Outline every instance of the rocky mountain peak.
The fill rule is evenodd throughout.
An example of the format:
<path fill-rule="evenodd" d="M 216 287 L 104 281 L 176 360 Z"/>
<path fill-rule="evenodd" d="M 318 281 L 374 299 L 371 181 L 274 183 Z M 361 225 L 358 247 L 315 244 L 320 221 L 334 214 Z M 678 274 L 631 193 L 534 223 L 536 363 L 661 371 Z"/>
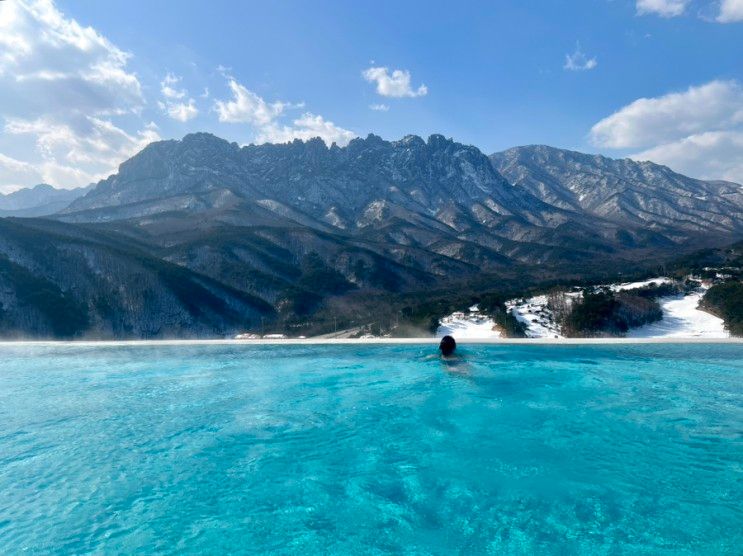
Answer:
<path fill-rule="evenodd" d="M 433 134 L 429 136 L 427 143 L 428 147 L 432 149 L 439 149 L 446 148 L 456 143 L 452 139 L 448 139 L 444 136 L 440 134 Z"/>
<path fill-rule="evenodd" d="M 401 145 L 408 148 L 417 149 L 426 148 L 426 142 L 420 137 L 416 135 L 407 135 L 397 142 Z"/>

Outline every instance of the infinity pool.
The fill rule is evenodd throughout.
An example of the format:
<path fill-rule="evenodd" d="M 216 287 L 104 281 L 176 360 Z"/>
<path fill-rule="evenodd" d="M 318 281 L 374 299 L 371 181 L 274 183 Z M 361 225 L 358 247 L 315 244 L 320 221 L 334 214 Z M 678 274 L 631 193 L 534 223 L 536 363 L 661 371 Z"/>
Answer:
<path fill-rule="evenodd" d="M 0 553 L 196 553 L 623 554 L 739 554 L 743 543 L 743 345 L 490 346 L 463 347 L 466 362 L 455 369 L 425 358 L 433 346 L 284 346 L 0 347 Z"/>

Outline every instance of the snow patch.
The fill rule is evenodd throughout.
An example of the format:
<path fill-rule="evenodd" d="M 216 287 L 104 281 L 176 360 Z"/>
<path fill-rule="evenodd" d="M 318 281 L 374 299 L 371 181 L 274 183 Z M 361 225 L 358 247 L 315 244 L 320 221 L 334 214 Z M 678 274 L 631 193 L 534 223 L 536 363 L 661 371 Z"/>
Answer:
<path fill-rule="evenodd" d="M 670 278 L 664 277 L 658 277 L 651 279 L 642 281 L 618 284 L 612 284 L 608 286 L 614 292 L 640 288 L 649 286 L 654 284 L 657 285 L 673 282 Z"/>
<path fill-rule="evenodd" d="M 628 332 L 627 337 L 632 338 L 661 338 L 678 337 L 725 338 L 729 337 L 729 333 L 724 328 L 724 320 L 699 309 L 698 305 L 704 294 L 704 290 L 683 296 L 666 297 L 657 299 L 663 311 L 663 320 L 633 329 Z"/>
<path fill-rule="evenodd" d="M 525 333 L 527 337 L 536 338 L 562 338 L 558 325 L 554 322 L 554 318 L 552 312 L 547 306 L 547 295 L 541 295 L 526 299 L 511 300 L 506 303 L 506 307 L 513 315 L 517 320 L 526 326 Z"/>
<path fill-rule="evenodd" d="M 342 218 L 339 215 L 337 211 L 337 207 L 333 206 L 328 211 L 324 216 L 323 219 L 327 222 L 336 227 L 342 229 L 346 229 L 346 224 Z"/>
<path fill-rule="evenodd" d="M 723 320 L 697 308 L 707 288 L 701 288 L 689 294 L 657 298 L 664 316 L 660 321 L 632 329 L 626 334 L 626 338 L 684 338 L 689 337 L 715 339 L 731 337 L 725 329 Z M 564 338 L 548 305 L 548 295 L 539 295 L 529 298 L 513 299 L 506 302 L 506 307 L 518 321 L 526 326 L 525 335 L 530 338 Z M 451 335 L 457 338 L 502 338 L 500 331 L 493 330 L 494 324 L 492 319 L 480 313 L 478 305 L 473 305 L 465 312 L 456 312 L 442 319 L 437 332 L 437 336 Z M 648 280 L 618 284 L 608 284 L 604 286 L 616 292 L 635 289 L 657 284 L 671 283 L 672 279 L 665 277 L 656 277 Z M 582 291 L 565 292 L 565 301 L 569 304 L 582 297 Z"/>
<path fill-rule="evenodd" d="M 494 330 L 495 322 L 490 318 L 480 314 L 478 305 L 474 305 L 469 308 L 469 313 L 460 312 L 456 312 L 446 317 L 442 318 L 436 334 L 440 337 L 446 335 L 450 335 L 456 338 L 467 338 L 471 339 L 476 338 L 500 338 L 501 334 L 498 330 Z"/>
<path fill-rule="evenodd" d="M 629 338 L 651 338 L 694 337 L 714 339 L 730 337 L 725 330 L 723 320 L 699 309 L 698 305 L 707 289 L 703 289 L 684 295 L 658 298 L 658 302 L 663 312 L 663 317 L 660 321 L 632 329 L 625 335 Z M 547 296 L 541 295 L 530 298 L 511 300 L 506 303 L 506 307 L 511 310 L 515 318 L 527 326 L 526 335 L 533 338 L 562 338 L 559 327 L 555 322 L 552 313 L 547 306 Z M 604 286 L 616 292 L 673 282 L 669 277 L 657 277 L 648 280 L 618 284 L 611 284 Z M 582 296 L 581 292 L 571 292 L 566 294 L 566 300 L 569 302 Z"/>

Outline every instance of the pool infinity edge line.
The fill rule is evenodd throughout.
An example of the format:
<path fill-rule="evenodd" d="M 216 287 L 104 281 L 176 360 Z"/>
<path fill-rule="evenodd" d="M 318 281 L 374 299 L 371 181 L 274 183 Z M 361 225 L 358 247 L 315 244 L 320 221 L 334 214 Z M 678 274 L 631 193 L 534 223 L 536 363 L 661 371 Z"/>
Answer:
<path fill-rule="evenodd" d="M 263 345 L 375 345 L 437 344 L 441 338 L 432 337 L 426 338 L 324 339 L 248 339 L 244 340 L 226 339 L 173 339 L 151 340 L 73 340 L 69 341 L 49 340 L 0 340 L 0 347 L 25 346 L 87 346 L 91 347 L 118 346 L 156 346 L 179 345 L 244 345 L 248 346 Z M 731 337 L 727 338 L 671 337 L 669 338 L 573 338 L 569 339 L 539 338 L 465 338 L 456 341 L 462 345 L 472 344 L 487 345 L 590 345 L 613 344 L 743 344 L 743 338 Z"/>

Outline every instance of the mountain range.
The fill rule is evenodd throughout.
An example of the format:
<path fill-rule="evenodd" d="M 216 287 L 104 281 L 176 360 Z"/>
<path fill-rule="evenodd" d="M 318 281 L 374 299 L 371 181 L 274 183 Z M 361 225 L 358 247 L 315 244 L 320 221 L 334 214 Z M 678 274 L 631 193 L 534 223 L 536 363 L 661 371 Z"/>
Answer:
<path fill-rule="evenodd" d="M 490 155 L 438 135 L 386 141 L 374 135 L 352 140 L 346 147 L 328 146 L 320 139 L 240 147 L 204 132 L 177 140 L 155 142 L 121 165 L 118 171 L 53 216 L 53 220 L 5 219 L 0 244 L 0 301 L 4 328 L 19 334 L 59 335 L 32 295 L 21 291 L 31 275 L 39 288 L 54 298 L 60 314 L 75 313 L 85 317 L 65 333 L 120 337 L 203 336 L 227 334 L 263 324 L 309 319 L 329 303 L 367 292 L 397 295 L 480 281 L 496 287 L 501 279 L 526 285 L 549 274 L 602 272 L 653 264 L 684 251 L 729 243 L 743 236 L 743 189 L 735 183 L 691 179 L 654 163 L 615 160 L 542 146 L 521 147 Z"/>
<path fill-rule="evenodd" d="M 48 216 L 59 212 L 68 206 L 76 199 L 86 194 L 94 186 L 72 189 L 57 189 L 47 184 L 40 184 L 30 188 L 26 188 L 7 194 L 0 194 L 0 217 L 10 216 L 31 217 Z"/>

